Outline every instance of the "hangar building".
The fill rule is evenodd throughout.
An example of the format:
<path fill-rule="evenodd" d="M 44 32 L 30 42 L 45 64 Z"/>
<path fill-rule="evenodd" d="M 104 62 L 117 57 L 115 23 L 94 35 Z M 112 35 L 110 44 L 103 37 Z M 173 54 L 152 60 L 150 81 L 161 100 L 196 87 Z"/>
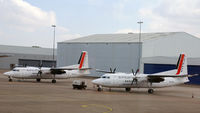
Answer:
<path fill-rule="evenodd" d="M 32 47 L 13 46 L 4 45 L 0 45 L 0 69 L 9 69 L 13 67 L 13 66 L 17 64 L 21 66 L 40 66 L 41 63 L 43 65 L 41 66 L 50 67 L 54 64 L 56 64 L 56 61 L 53 61 L 52 58 L 52 49 L 48 48 Z"/>
<path fill-rule="evenodd" d="M 200 45 L 200 39 L 187 33 L 183 32 L 165 32 L 161 33 L 141 33 L 141 42 L 139 42 L 139 33 L 117 34 L 97 34 L 66 41 L 58 43 L 57 52 L 57 66 L 64 66 L 73 64 L 77 63 L 80 55 L 80 52 L 84 50 L 88 51 L 89 57 L 89 64 L 91 68 L 93 68 L 105 70 L 109 70 L 110 67 L 114 69 L 116 66 L 117 71 L 124 72 L 131 72 L 132 67 L 134 70 L 138 69 L 140 63 L 140 72 L 147 73 L 154 73 L 177 68 L 176 65 L 180 53 L 185 53 L 188 58 L 188 68 L 189 74 L 200 74 L 200 52 L 198 52 Z M 191 83 L 200 84 L 200 77 L 193 77 Z M 101 75 L 103 74 L 98 72 L 92 71 L 91 75 Z M 139 64 L 140 55 L 141 56 L 141 60 Z"/>

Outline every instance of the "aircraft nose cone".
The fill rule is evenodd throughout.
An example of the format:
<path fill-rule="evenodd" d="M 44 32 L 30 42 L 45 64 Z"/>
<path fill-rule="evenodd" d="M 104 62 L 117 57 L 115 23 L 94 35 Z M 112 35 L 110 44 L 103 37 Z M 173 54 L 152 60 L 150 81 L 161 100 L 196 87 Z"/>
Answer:
<path fill-rule="evenodd" d="M 93 82 L 91 83 L 95 84 L 99 84 L 98 79 L 96 79 L 91 81 Z"/>
<path fill-rule="evenodd" d="M 9 72 L 2 73 L 6 76 L 10 76 L 12 74 L 10 72 Z"/>

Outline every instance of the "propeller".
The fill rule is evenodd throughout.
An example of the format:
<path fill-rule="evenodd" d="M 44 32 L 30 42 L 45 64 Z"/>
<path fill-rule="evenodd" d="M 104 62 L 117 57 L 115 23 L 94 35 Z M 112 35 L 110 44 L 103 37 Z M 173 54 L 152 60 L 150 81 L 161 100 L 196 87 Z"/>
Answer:
<path fill-rule="evenodd" d="M 134 74 L 134 70 L 132 68 L 133 79 L 131 83 L 132 86 L 134 81 L 137 85 L 138 79 L 137 78 L 137 74 L 139 71 L 139 70 L 138 68 Z"/>
<path fill-rule="evenodd" d="M 115 73 L 116 69 L 115 67 L 112 71 L 112 68 L 110 68 L 110 69 L 110 73 Z"/>

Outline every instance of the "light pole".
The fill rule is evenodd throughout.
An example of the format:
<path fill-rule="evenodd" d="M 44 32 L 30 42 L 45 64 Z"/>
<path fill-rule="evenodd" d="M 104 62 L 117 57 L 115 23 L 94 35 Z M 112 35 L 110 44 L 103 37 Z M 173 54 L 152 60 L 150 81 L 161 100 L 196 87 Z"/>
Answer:
<path fill-rule="evenodd" d="M 139 34 L 139 55 L 138 68 L 140 70 L 141 56 L 141 24 L 144 22 L 140 21 L 138 22 L 137 22 L 140 26 L 139 31 L 140 29 Z"/>
<path fill-rule="evenodd" d="M 54 29 L 53 44 L 53 60 L 54 62 L 55 57 L 54 59 L 55 54 L 54 56 L 55 48 L 55 29 L 56 25 L 52 25 L 52 26 Z M 55 64 L 53 63 L 53 67 L 55 67 Z"/>

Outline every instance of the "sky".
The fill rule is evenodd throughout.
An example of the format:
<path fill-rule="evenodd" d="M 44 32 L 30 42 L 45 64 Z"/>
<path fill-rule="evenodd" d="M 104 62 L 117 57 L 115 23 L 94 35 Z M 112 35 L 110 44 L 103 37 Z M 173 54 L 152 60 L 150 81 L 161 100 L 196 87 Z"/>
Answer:
<path fill-rule="evenodd" d="M 137 33 L 139 32 L 139 26 L 138 21 L 143 21 L 142 28 L 142 32 L 186 32 L 197 37 L 200 37 L 200 0 L 0 0 L 0 44 L 2 45 L 33 46 L 38 46 L 48 48 L 52 48 L 53 38 L 53 30 L 52 25 L 56 25 L 56 42 L 61 42 L 67 40 L 78 38 L 84 36 L 95 34 L 122 33 L 126 33 L 130 32 Z"/>

